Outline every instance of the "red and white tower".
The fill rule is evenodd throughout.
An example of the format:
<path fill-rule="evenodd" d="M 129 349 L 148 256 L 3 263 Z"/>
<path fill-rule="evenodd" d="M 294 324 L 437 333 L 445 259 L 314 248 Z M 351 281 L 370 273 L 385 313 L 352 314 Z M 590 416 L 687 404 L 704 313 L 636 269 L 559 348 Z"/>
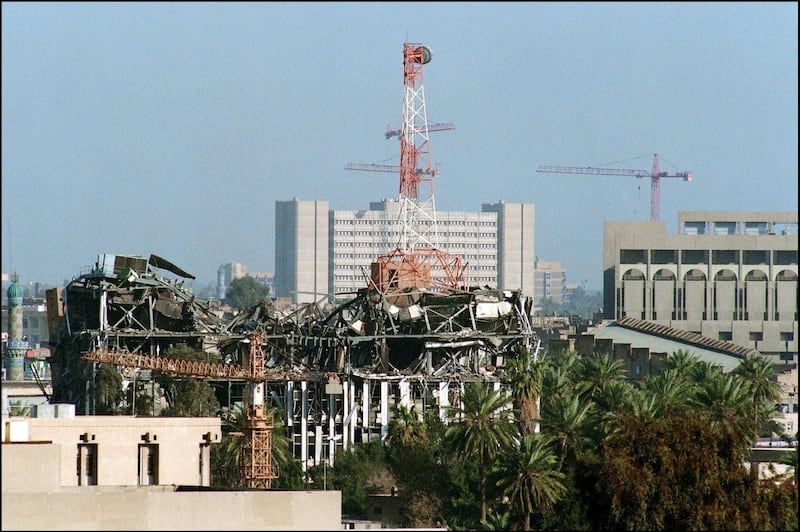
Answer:
<path fill-rule="evenodd" d="M 400 136 L 400 182 L 399 195 L 401 232 L 400 241 L 396 249 L 379 257 L 372 267 L 372 281 L 381 292 L 423 288 L 443 292 L 464 288 L 464 266 L 459 256 L 449 254 L 439 249 L 433 181 L 438 172 L 431 160 L 423 81 L 423 66 L 431 61 L 433 55 L 425 45 L 405 42 L 403 50 L 404 78 L 404 99 L 403 120 Z"/>

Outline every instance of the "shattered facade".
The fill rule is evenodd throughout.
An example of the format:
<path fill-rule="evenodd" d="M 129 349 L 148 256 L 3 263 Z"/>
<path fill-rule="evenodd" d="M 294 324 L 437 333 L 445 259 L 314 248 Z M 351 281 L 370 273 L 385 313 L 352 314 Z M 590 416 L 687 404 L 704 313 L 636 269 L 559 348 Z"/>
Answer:
<path fill-rule="evenodd" d="M 159 256 L 141 257 L 101 255 L 91 272 L 78 276 L 60 291 L 63 307 L 47 312 L 64 316 L 50 322 L 59 325 L 50 338 L 58 338 L 50 359 L 53 382 L 53 401 L 74 403 L 78 412 L 91 413 L 86 394 L 94 366 L 89 360 L 102 361 L 104 355 L 160 357 L 172 345 L 183 343 L 196 350 L 214 354 L 223 373 L 212 373 L 218 381 L 246 381 L 233 370 L 245 364 L 241 342 L 255 334 L 262 338 L 264 395 L 287 413 L 284 421 L 292 434 L 293 452 L 305 467 L 334 456 L 335 446 L 344 448 L 386 435 L 393 405 L 416 406 L 419 413 L 433 408 L 444 418 L 448 406 L 457 404 L 465 382 L 485 381 L 504 386 L 506 360 L 525 349 L 537 352 L 540 344 L 531 326 L 532 301 L 517 291 L 482 288 L 441 293 L 410 289 L 389 295 L 365 288 L 343 304 L 325 309 L 312 302 L 287 311 L 278 310 L 269 299 L 229 320 L 182 285 L 185 279 L 194 277 Z M 179 373 L 208 378 L 210 370 L 182 367 Z"/>

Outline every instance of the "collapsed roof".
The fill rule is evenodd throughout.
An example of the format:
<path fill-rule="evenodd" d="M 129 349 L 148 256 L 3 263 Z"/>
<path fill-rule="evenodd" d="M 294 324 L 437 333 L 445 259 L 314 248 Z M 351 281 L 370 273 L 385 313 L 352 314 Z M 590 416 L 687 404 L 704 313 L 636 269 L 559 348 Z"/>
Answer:
<path fill-rule="evenodd" d="M 181 279 L 165 277 L 163 269 L 182 278 L 195 278 L 166 259 L 153 255 L 146 259 L 134 256 L 101 255 L 91 271 L 72 280 L 63 290 L 63 320 L 51 358 L 54 400 L 81 404 L 90 371 L 81 354 L 97 350 L 160 356 L 172 345 L 184 343 L 195 350 L 211 353 L 222 363 L 241 363 L 240 341 L 248 334 L 257 333 L 266 339 L 264 372 L 269 380 L 320 380 L 325 373 L 351 374 L 378 379 L 398 375 L 419 375 L 428 380 L 503 380 L 504 359 L 522 349 L 538 349 L 538 341 L 530 325 L 532 302 L 518 291 L 475 288 L 446 294 L 408 289 L 389 298 L 375 290 L 364 288 L 353 298 L 327 312 L 315 303 L 300 306 L 290 312 L 278 311 L 270 298 L 228 320 L 208 301 L 196 297 Z"/>

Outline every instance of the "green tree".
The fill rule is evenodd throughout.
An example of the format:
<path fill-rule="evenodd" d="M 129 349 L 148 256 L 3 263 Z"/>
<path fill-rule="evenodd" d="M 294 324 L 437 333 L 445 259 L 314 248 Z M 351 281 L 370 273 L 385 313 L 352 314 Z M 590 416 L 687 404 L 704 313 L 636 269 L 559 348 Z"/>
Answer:
<path fill-rule="evenodd" d="M 313 477 L 318 480 L 321 474 L 327 474 L 327 484 L 336 490 L 341 491 L 342 511 L 343 515 L 360 516 L 366 515 L 368 495 L 382 491 L 381 483 L 385 476 L 388 469 L 386 463 L 384 446 L 380 440 L 373 440 L 350 449 L 337 451 L 333 468 L 327 468 L 327 472 L 319 471 L 324 466 L 315 466 Z"/>
<path fill-rule="evenodd" d="M 603 387 L 604 385 L 613 381 L 622 381 L 625 376 L 625 372 L 622 360 L 614 360 L 609 353 L 593 353 L 591 356 L 579 359 L 578 371 L 579 385 L 579 389 L 582 397 L 589 399 L 594 395 L 595 391 Z"/>
<path fill-rule="evenodd" d="M 221 415 L 223 434 L 220 444 L 212 446 L 212 480 L 216 486 L 240 488 L 245 486 L 239 467 L 246 429 L 247 416 L 242 404 L 237 404 L 230 410 Z M 279 488 L 300 489 L 304 486 L 302 469 L 291 453 L 289 439 L 280 409 L 273 406 L 265 409 L 265 414 L 272 424 L 271 439 L 271 460 L 274 468 L 279 475 L 277 479 L 273 480 L 272 487 Z"/>
<path fill-rule="evenodd" d="M 27 404 L 24 404 L 22 400 L 13 400 L 9 402 L 9 416 L 27 417 L 31 415 L 31 406 Z"/>
<path fill-rule="evenodd" d="M 395 405 L 392 409 L 393 414 L 389 424 L 389 429 L 387 441 L 390 445 L 398 445 L 403 448 L 410 448 L 412 452 L 416 449 L 423 446 L 427 443 L 427 434 L 425 425 L 420 418 L 413 405 L 410 408 L 404 405 Z"/>
<path fill-rule="evenodd" d="M 752 422 L 750 397 L 747 383 L 733 375 L 717 373 L 699 383 L 695 393 L 691 399 L 694 406 L 707 412 L 712 426 L 718 427 L 735 442 L 737 447 L 743 450 L 749 447 L 752 443 L 753 426 Z"/>
<path fill-rule="evenodd" d="M 514 402 L 515 409 L 518 413 L 521 433 L 524 435 L 536 432 L 539 415 L 539 406 L 544 370 L 544 365 L 541 360 L 537 360 L 528 348 L 524 347 L 518 350 L 518 356 L 508 360 L 507 364 L 508 380 Z"/>
<path fill-rule="evenodd" d="M 217 416 L 220 406 L 213 389 L 207 381 L 195 377 L 176 375 L 161 371 L 153 371 L 153 377 L 158 385 L 163 390 L 169 406 L 161 411 L 161 415 L 173 417 L 206 417 Z M 176 344 L 167 349 L 164 356 L 168 358 L 191 360 L 201 360 L 212 361 L 216 360 L 215 355 L 196 350 L 184 344 Z"/>
<path fill-rule="evenodd" d="M 239 278 L 233 279 L 226 291 L 226 296 L 224 301 L 232 307 L 241 310 L 245 310 L 254 307 L 269 297 L 269 291 L 268 287 L 260 283 L 253 277 L 248 275 Z"/>
<path fill-rule="evenodd" d="M 531 515 L 536 511 L 547 513 L 566 491 L 563 481 L 564 475 L 558 468 L 557 458 L 551 449 L 549 439 L 541 434 L 532 434 L 521 437 L 518 445 L 503 452 L 500 459 L 498 486 L 507 494 L 513 508 L 519 509 L 524 517 L 524 530 L 531 530 L 530 521 Z"/>
<path fill-rule="evenodd" d="M 120 413 L 122 408 L 122 404 L 125 396 L 123 388 L 123 381 L 122 376 L 115 366 L 107 364 L 97 363 L 95 372 L 91 389 L 94 406 L 94 411 L 95 415 L 116 415 Z"/>
<path fill-rule="evenodd" d="M 724 430 L 721 424 L 713 424 L 708 413 L 698 410 L 689 415 L 670 413 L 658 418 L 619 416 L 612 421 L 617 426 L 604 441 L 601 448 L 602 458 L 590 513 L 593 517 L 593 528 L 623 530 L 781 530 L 792 516 L 796 519 L 796 489 L 793 496 L 784 492 L 772 481 L 759 481 L 748 474 L 744 465 L 743 453 L 729 453 L 738 446 L 737 435 Z"/>
<path fill-rule="evenodd" d="M 651 374 L 641 382 L 641 386 L 655 398 L 655 403 L 659 412 L 670 411 L 680 411 L 687 406 L 693 390 L 692 384 L 688 377 L 688 371 L 682 374 L 680 368 L 670 368 L 662 370 L 659 374 Z"/>
<path fill-rule="evenodd" d="M 516 436 L 513 422 L 513 413 L 509 408 L 509 399 L 504 392 L 492 390 L 487 382 L 473 382 L 465 385 L 462 399 L 463 407 L 455 409 L 455 421 L 448 429 L 446 435 L 448 448 L 464 460 L 476 460 L 479 468 L 481 511 L 480 521 L 485 521 L 487 512 L 487 474 L 489 466 L 502 450 L 510 446 Z"/>
<path fill-rule="evenodd" d="M 684 349 L 679 349 L 671 354 L 663 363 L 664 370 L 674 369 L 680 377 L 685 378 L 691 373 L 692 369 L 700 360 L 695 355 Z"/>
<path fill-rule="evenodd" d="M 751 356 L 744 359 L 731 373 L 738 376 L 747 383 L 752 401 L 753 424 L 755 432 L 754 441 L 759 435 L 759 430 L 764 426 L 771 416 L 766 415 L 760 405 L 764 403 L 773 408 L 766 410 L 775 410 L 774 405 L 780 398 L 781 389 L 776 376 L 776 372 L 772 363 L 760 356 Z"/>
<path fill-rule="evenodd" d="M 555 442 L 559 458 L 559 466 L 563 464 L 568 455 L 573 455 L 579 450 L 586 446 L 588 440 L 586 433 L 590 403 L 582 403 L 576 395 L 567 396 L 563 395 L 558 395 L 543 402 L 542 415 L 542 432 L 550 436 Z"/>

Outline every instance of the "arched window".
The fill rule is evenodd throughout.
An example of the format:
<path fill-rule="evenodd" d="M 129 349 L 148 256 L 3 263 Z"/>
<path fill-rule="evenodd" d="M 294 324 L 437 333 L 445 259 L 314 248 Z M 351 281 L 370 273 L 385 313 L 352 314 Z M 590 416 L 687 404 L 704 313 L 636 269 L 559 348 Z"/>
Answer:
<path fill-rule="evenodd" d="M 705 281 L 706 279 L 705 273 L 698 269 L 692 269 L 687 272 L 684 276 L 684 281 Z"/>
<path fill-rule="evenodd" d="M 766 281 L 767 277 L 766 273 L 761 270 L 752 270 L 746 275 L 745 280 L 749 282 L 756 281 Z"/>
<path fill-rule="evenodd" d="M 632 268 L 624 273 L 622 279 L 628 281 L 643 281 L 645 278 L 644 274 L 640 269 Z"/>
<path fill-rule="evenodd" d="M 659 269 L 654 275 L 653 280 L 658 281 L 673 281 L 676 279 L 674 273 L 667 269 Z"/>
<path fill-rule="evenodd" d="M 728 269 L 723 269 L 718 272 L 714 277 L 714 281 L 736 281 L 736 274 L 732 270 Z"/>

